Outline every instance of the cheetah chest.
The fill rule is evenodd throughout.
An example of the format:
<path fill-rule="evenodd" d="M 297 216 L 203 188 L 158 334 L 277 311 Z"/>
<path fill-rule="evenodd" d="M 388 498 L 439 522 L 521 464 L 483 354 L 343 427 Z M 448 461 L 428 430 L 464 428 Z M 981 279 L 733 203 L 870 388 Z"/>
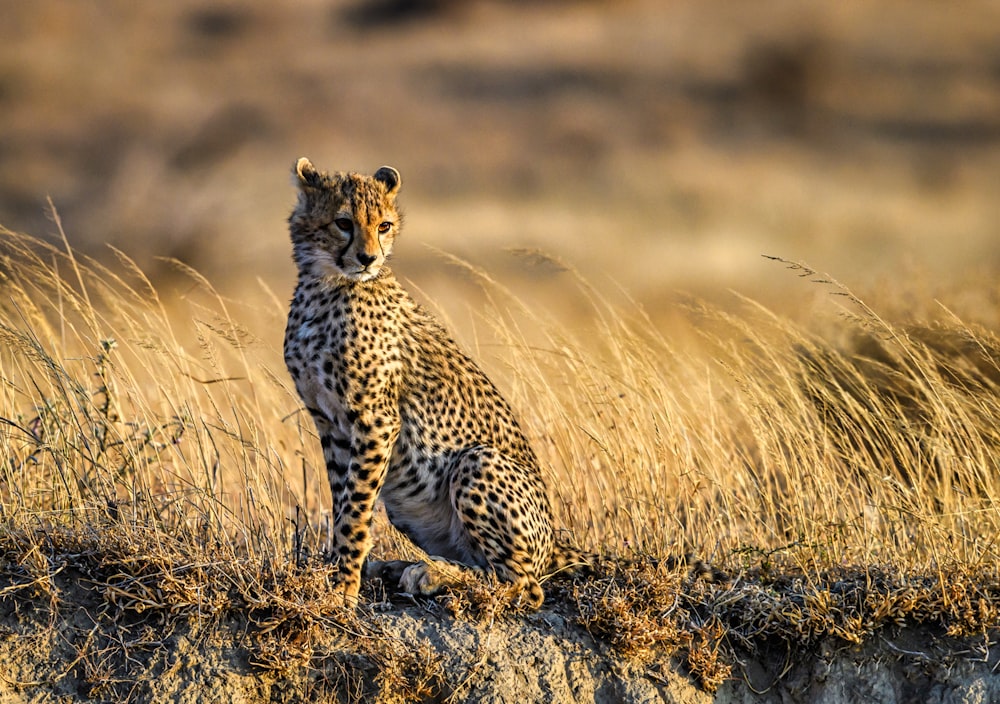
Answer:
<path fill-rule="evenodd" d="M 328 421 L 335 436 L 349 441 L 357 426 L 395 425 L 397 415 L 396 404 L 402 365 L 394 311 L 379 306 L 377 301 L 355 300 L 335 290 L 310 306 L 297 296 L 290 315 L 285 337 L 285 360 L 302 401 L 313 414 Z"/>

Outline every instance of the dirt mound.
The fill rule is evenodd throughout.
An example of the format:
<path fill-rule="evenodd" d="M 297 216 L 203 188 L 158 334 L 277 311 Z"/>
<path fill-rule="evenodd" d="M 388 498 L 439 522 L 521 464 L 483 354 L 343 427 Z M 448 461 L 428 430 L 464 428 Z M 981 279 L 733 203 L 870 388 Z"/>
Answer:
<path fill-rule="evenodd" d="M 732 676 L 712 695 L 698 685 L 684 659 L 667 654 L 643 659 L 625 659 L 619 650 L 591 634 L 564 600 L 557 598 L 537 615 L 454 616 L 447 600 L 402 604 L 376 601 L 355 617 L 342 615 L 319 634 L 292 631 L 251 613 L 231 612 L 220 618 L 193 610 L 180 616 L 129 606 L 73 569 L 62 570 L 45 584 L 25 584 L 7 563 L 0 592 L 0 702 L 133 701 L 208 702 L 388 701 L 549 702 L 823 702 L 983 702 L 1000 700 L 1000 663 L 993 639 L 959 640 L 946 638 L 939 628 L 913 625 L 882 629 L 859 646 L 829 637 L 804 650 L 777 641 L 757 643 L 753 653 L 734 648 Z"/>

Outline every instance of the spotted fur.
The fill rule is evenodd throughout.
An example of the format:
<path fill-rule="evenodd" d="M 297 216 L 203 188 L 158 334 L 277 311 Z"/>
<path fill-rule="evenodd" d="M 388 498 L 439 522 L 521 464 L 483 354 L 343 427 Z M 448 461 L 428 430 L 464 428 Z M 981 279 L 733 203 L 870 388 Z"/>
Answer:
<path fill-rule="evenodd" d="M 333 502 L 334 526 L 331 550 L 348 604 L 357 600 L 362 566 L 371 547 L 370 525 L 376 500 L 381 497 L 391 522 L 428 554 L 444 559 L 409 566 L 399 579 L 403 589 L 431 594 L 468 571 L 491 572 L 520 592 L 528 608 L 538 608 L 545 599 L 538 578 L 576 559 L 576 554 L 555 545 L 550 504 L 535 455 L 507 402 L 476 364 L 459 349 L 442 327 L 407 294 L 385 264 L 402 223 L 396 199 L 402 179 L 394 168 L 382 167 L 373 176 L 320 172 L 304 157 L 294 167 L 299 199 L 289 222 L 298 282 L 290 310 L 284 344 L 286 364 L 304 404 L 313 417 L 322 446 Z"/>

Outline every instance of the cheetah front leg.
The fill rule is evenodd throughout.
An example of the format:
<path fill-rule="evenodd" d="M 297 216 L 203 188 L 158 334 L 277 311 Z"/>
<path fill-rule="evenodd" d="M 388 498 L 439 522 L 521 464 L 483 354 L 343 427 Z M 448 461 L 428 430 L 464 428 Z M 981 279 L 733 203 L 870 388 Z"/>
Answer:
<path fill-rule="evenodd" d="M 333 530 L 328 546 L 331 560 L 337 565 L 337 578 L 342 588 L 345 605 L 352 606 L 357 603 L 363 564 L 372 546 L 371 529 L 374 507 L 386 475 L 391 449 L 399 430 L 399 422 L 388 416 L 379 416 L 378 420 L 355 418 L 349 439 L 338 436 L 325 419 L 317 418 L 333 503 Z"/>

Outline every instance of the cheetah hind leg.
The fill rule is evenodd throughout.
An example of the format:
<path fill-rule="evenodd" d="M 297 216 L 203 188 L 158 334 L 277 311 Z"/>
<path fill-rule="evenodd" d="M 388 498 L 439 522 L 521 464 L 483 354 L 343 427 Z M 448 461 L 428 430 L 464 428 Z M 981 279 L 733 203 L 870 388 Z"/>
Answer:
<path fill-rule="evenodd" d="M 433 556 L 427 561 L 408 565 L 402 569 L 397 583 L 402 591 L 417 595 L 434 595 L 449 587 L 469 585 L 473 580 L 494 577 L 503 584 L 496 590 L 526 610 L 537 611 L 544 603 L 544 594 L 538 578 L 549 564 L 553 547 L 551 511 L 545 491 L 537 472 L 489 446 L 475 446 L 459 454 L 450 469 L 451 485 L 452 530 L 445 556 Z M 411 535 L 417 545 L 422 544 L 419 536 Z"/>

